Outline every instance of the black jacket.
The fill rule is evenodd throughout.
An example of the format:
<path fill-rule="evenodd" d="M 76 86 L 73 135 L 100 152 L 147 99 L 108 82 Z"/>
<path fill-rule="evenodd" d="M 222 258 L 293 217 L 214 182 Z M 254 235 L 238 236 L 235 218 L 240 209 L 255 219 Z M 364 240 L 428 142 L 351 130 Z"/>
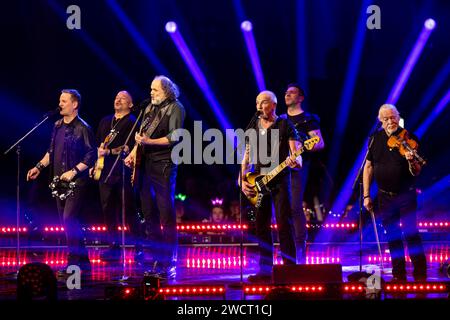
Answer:
<path fill-rule="evenodd" d="M 81 162 L 90 167 L 94 165 L 97 158 L 97 153 L 94 134 L 90 126 L 83 120 L 77 116 L 67 126 L 64 144 L 64 149 L 63 160 L 66 164 L 66 169 L 69 170 Z M 50 155 L 50 177 L 53 178 L 54 174 L 54 157 L 55 141 L 57 130 L 63 124 L 63 118 L 55 122 L 52 134 L 51 142 L 48 151 Z M 82 172 L 77 178 L 84 178 L 88 177 L 88 169 Z"/>

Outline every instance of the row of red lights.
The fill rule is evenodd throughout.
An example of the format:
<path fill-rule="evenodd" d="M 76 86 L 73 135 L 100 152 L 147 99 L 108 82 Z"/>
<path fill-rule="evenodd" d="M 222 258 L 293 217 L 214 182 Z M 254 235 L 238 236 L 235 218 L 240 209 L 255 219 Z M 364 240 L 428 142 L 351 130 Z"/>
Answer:
<path fill-rule="evenodd" d="M 442 222 L 419 222 L 418 225 L 420 227 L 445 227 L 443 228 L 449 227 L 449 222 L 444 221 Z"/>
<path fill-rule="evenodd" d="M 434 257 L 431 253 L 428 257 L 428 262 L 440 262 L 447 261 L 448 259 L 448 255 L 434 255 Z M 373 255 L 375 256 L 369 256 L 368 259 L 369 262 L 376 262 L 381 260 L 379 256 Z M 384 256 L 383 259 L 383 261 L 388 262 L 386 261 L 390 261 L 393 259 L 390 257 Z M 411 258 L 409 256 L 405 256 L 405 260 L 408 262 L 411 262 Z"/>
<path fill-rule="evenodd" d="M 244 292 L 247 294 L 258 294 L 267 293 L 271 291 L 272 289 L 277 288 L 286 288 L 293 292 L 317 293 L 320 293 L 325 291 L 325 290 L 324 286 L 320 285 L 303 285 L 281 286 L 270 286 L 265 285 L 261 286 L 244 286 Z"/>
<path fill-rule="evenodd" d="M 108 231 L 108 228 L 105 226 L 91 226 L 93 227 L 89 227 L 85 228 L 89 231 L 96 232 L 104 232 Z M 60 226 L 62 227 L 45 227 L 44 230 L 46 232 L 64 232 L 64 227 Z M 120 226 L 116 228 L 118 231 L 122 231 L 122 227 Z M 128 227 L 124 227 L 124 230 L 127 231 L 128 229 Z"/>
<path fill-rule="evenodd" d="M 205 224 L 199 225 L 201 224 L 194 225 L 190 224 L 192 225 L 177 225 L 177 230 L 188 231 L 209 230 L 242 230 L 248 229 L 248 225 L 244 224 L 243 225 L 239 224 Z"/>
<path fill-rule="evenodd" d="M 17 229 L 14 227 L 2 227 L 1 230 L 2 233 L 7 233 L 16 232 Z M 25 227 L 21 228 L 20 227 L 18 228 L 19 232 L 26 232 L 29 230 Z"/>
<path fill-rule="evenodd" d="M 189 225 L 182 224 L 177 225 L 177 230 L 187 231 L 210 230 L 247 230 L 249 225 L 245 224 L 187 224 Z M 330 224 L 306 224 L 307 228 L 331 228 L 352 229 L 357 227 L 357 224 L 353 223 L 335 223 Z M 442 227 L 446 228 L 449 227 L 449 222 L 445 221 L 441 221 L 439 222 L 419 222 L 418 225 L 420 227 Z M 63 232 L 65 227 L 59 226 L 48 226 L 44 227 L 44 231 L 49 232 Z M 109 229 L 105 226 L 92 226 L 86 228 L 90 231 L 101 231 L 105 232 Z M 16 232 L 17 229 L 14 227 L 0 227 L 1 232 L 5 233 Z M 26 232 L 29 230 L 25 227 L 21 228 L 18 228 L 19 232 Z M 273 229 L 277 229 L 277 225 L 272 223 L 271 228 Z M 122 227 L 121 226 L 117 227 L 117 231 L 122 231 Z M 124 227 L 124 230 L 127 231 L 129 227 Z"/>
<path fill-rule="evenodd" d="M 167 287 L 159 288 L 159 293 L 166 295 L 213 295 L 217 294 L 218 295 L 223 295 L 225 292 L 225 286 L 188 286 L 190 287 L 182 286 L 171 286 Z"/>
<path fill-rule="evenodd" d="M 410 284 L 387 284 L 385 287 L 385 291 L 390 292 L 446 292 L 447 290 L 447 285 L 442 283 L 412 283 Z"/>

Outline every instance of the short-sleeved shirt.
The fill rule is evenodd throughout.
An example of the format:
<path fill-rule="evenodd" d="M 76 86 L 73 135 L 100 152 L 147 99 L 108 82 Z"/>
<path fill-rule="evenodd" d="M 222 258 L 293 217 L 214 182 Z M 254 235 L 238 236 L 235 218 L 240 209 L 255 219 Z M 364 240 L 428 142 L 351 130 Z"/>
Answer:
<path fill-rule="evenodd" d="M 292 123 L 284 116 L 279 116 L 269 128 L 265 129 L 261 127 L 259 118 L 255 123 L 254 129 L 257 131 L 256 140 L 256 147 L 255 142 L 250 140 L 250 157 L 255 166 L 255 172 L 266 173 L 271 170 L 285 160 L 290 154 L 289 140 L 299 141 L 299 137 Z M 273 129 L 278 129 L 278 139 L 274 139 L 274 143 L 271 143 L 272 139 Z M 259 148 L 267 148 L 267 152 L 262 152 L 263 156 L 267 154 L 267 159 L 262 159 L 260 151 L 266 151 Z M 289 170 L 284 170 L 280 175 L 285 174 Z"/>
<path fill-rule="evenodd" d="M 372 164 L 374 171 L 374 178 L 379 188 L 385 191 L 396 193 L 406 191 L 415 186 L 415 178 L 409 170 L 409 164 L 405 157 L 402 156 L 397 149 L 390 149 L 387 144 L 389 138 L 384 129 L 381 129 L 374 134 L 373 143 L 369 150 L 367 158 Z M 411 138 L 418 142 L 418 138 L 414 135 L 410 133 L 410 138 Z M 398 134 L 403 128 L 399 128 L 394 134 Z"/>
<path fill-rule="evenodd" d="M 320 118 L 316 115 L 305 111 L 300 114 L 292 116 L 288 115 L 289 120 L 292 122 L 295 128 L 298 132 L 301 143 L 311 137 L 307 133 L 314 130 L 320 130 Z M 310 160 L 312 153 L 306 152 L 302 155 L 303 159 L 303 162 Z"/>

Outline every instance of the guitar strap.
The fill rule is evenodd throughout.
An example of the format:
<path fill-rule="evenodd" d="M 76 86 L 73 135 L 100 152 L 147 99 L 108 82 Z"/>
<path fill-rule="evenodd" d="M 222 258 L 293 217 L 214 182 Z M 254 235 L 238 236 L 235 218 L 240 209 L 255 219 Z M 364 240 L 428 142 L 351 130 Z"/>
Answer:
<path fill-rule="evenodd" d="M 161 121 L 168 111 L 170 107 L 171 102 L 173 102 L 173 100 L 168 101 L 164 102 L 165 106 L 161 107 L 151 123 L 151 125 L 147 128 L 144 127 L 142 131 L 145 132 L 148 137 L 151 137 L 154 132 L 160 123 Z"/>

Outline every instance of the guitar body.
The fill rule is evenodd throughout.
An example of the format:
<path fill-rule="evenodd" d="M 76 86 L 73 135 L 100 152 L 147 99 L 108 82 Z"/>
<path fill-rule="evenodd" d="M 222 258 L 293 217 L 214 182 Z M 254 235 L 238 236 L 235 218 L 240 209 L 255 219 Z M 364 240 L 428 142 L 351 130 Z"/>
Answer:
<path fill-rule="evenodd" d="M 94 169 L 92 176 L 94 180 L 99 181 L 102 173 L 103 167 L 104 169 L 105 157 L 103 156 L 99 156 L 95 164 Z M 118 133 L 118 131 L 114 129 L 113 128 L 105 139 L 104 142 L 102 142 L 100 146 L 103 148 L 107 148 L 112 142 L 114 140 Z"/>
<path fill-rule="evenodd" d="M 101 174 L 104 167 L 104 156 L 98 158 L 96 163 L 93 175 L 93 179 L 97 181 L 100 180 Z"/>
<path fill-rule="evenodd" d="M 263 197 L 270 193 L 270 189 L 268 185 L 272 179 L 273 179 L 288 166 L 286 160 L 285 161 L 265 175 L 257 174 L 252 172 L 248 172 L 245 177 L 246 181 L 253 185 L 256 192 L 256 195 L 253 197 L 247 197 L 250 203 L 257 208 L 261 206 Z M 320 140 L 319 136 L 315 136 L 310 139 L 304 141 L 303 146 L 296 151 L 292 156 L 297 157 L 302 154 L 306 150 L 312 150 L 315 144 L 317 144 Z"/>
<path fill-rule="evenodd" d="M 247 197 L 247 198 L 251 204 L 257 208 L 259 208 L 261 205 L 262 198 L 269 193 L 270 193 L 270 189 L 261 181 L 264 177 L 264 175 L 256 174 L 258 173 L 248 172 L 245 177 L 245 180 L 250 183 L 250 184 L 255 185 L 254 190 L 256 191 L 256 195 L 253 197 Z"/>
<path fill-rule="evenodd" d="M 139 181 L 138 181 L 140 173 L 139 170 L 141 165 L 142 155 L 141 146 L 137 144 L 136 148 L 133 149 L 134 155 L 133 155 L 135 160 L 134 163 L 131 176 L 131 182 L 132 186 L 137 186 Z"/>

